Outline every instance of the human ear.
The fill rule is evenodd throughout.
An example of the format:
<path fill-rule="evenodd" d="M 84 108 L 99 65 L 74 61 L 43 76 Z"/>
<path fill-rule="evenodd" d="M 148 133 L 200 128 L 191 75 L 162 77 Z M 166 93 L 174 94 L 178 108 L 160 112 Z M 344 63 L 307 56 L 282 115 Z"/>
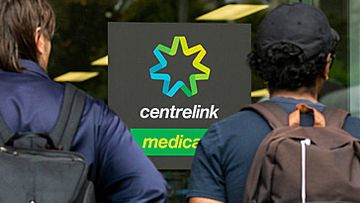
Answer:
<path fill-rule="evenodd" d="M 332 54 L 330 52 L 327 56 L 326 61 L 326 63 L 324 71 L 324 77 L 327 81 L 329 78 L 330 68 L 332 61 L 332 56 L 331 58 Z"/>
<path fill-rule="evenodd" d="M 51 43 L 49 39 L 41 32 L 41 28 L 37 28 L 35 34 L 35 41 L 37 56 L 37 61 L 40 66 L 44 69 L 46 70 L 47 68 L 48 63 L 51 49 Z"/>
<path fill-rule="evenodd" d="M 38 54 L 41 55 L 45 53 L 46 51 L 46 44 L 45 40 L 46 40 L 44 36 L 41 32 L 41 29 L 42 28 L 38 27 L 35 32 L 35 43 L 37 51 Z"/>

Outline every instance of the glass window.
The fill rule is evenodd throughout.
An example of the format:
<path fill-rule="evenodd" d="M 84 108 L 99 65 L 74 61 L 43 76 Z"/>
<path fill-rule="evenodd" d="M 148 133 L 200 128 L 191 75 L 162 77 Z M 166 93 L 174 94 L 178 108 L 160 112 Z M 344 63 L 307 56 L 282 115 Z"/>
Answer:
<path fill-rule="evenodd" d="M 196 22 L 197 17 L 230 2 L 245 3 L 269 4 L 270 8 L 234 21 L 219 21 L 225 23 L 250 23 L 252 27 L 252 38 L 254 38 L 258 25 L 264 15 L 280 4 L 299 2 L 299 0 L 239 0 L 235 1 L 225 0 L 137 0 L 108 0 L 104 1 L 92 0 L 49 0 L 53 6 L 57 15 L 57 30 L 53 43 L 53 50 L 49 68 L 49 74 L 53 78 L 70 71 L 89 71 L 98 72 L 99 75 L 91 79 L 76 84 L 84 89 L 95 97 L 107 101 L 107 67 L 106 62 L 101 65 L 93 65 L 92 62 L 107 55 L 107 22 L 113 21 L 130 22 Z M 328 16 L 331 26 L 340 33 L 341 40 L 338 46 L 335 60 L 331 70 L 330 79 L 325 85 L 320 101 L 328 105 L 340 107 L 351 111 L 353 115 L 360 117 L 360 56 L 360 0 L 303 0 L 302 2 L 319 7 Z M 162 171 L 170 186 L 170 202 L 186 202 L 185 197 L 189 171 Z M 259 95 L 252 97 L 253 102 L 259 101 L 266 93 L 266 84 L 253 74 L 252 79 L 252 91 L 258 91 Z M 205 23 L 212 23 L 207 21 Z"/>

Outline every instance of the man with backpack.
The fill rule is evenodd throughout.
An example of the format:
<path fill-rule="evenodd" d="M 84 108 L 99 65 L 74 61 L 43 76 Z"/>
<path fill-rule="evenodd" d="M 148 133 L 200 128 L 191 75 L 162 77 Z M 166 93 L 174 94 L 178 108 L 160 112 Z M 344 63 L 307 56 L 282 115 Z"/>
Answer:
<path fill-rule="evenodd" d="M 325 81 L 328 77 L 335 50 L 336 43 L 339 39 L 338 35 L 330 26 L 326 17 L 320 10 L 305 4 L 291 4 L 278 7 L 265 17 L 258 28 L 254 50 L 248 55 L 250 68 L 267 82 L 270 94 L 270 101 L 252 105 L 233 115 L 212 125 L 199 143 L 194 160 L 191 173 L 188 198 L 190 203 L 247 202 L 288 202 L 360 202 L 360 159 L 359 154 L 360 120 L 350 116 L 344 111 L 327 107 L 318 102 L 318 96 Z"/>
<path fill-rule="evenodd" d="M 47 74 L 47 66 L 51 48 L 51 42 L 55 29 L 55 15 L 47 0 L 0 0 L 0 139 L 0 174 L 1 178 L 0 195 L 0 202 L 5 203 L 30 202 L 46 202 L 50 203 L 81 202 L 87 203 L 94 202 L 91 184 L 86 179 L 90 180 L 94 185 L 97 202 L 167 202 L 166 183 L 161 175 L 137 145 L 124 122 L 102 102 L 95 99 L 70 85 L 64 85 L 53 82 Z"/>

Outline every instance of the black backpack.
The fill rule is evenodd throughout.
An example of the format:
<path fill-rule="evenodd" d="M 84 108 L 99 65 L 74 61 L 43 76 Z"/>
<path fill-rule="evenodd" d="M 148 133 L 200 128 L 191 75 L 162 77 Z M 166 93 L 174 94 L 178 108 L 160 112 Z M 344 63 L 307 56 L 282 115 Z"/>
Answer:
<path fill-rule="evenodd" d="M 78 153 L 69 151 L 73 137 L 77 130 L 82 114 L 86 97 L 84 93 L 70 84 L 66 84 L 64 97 L 60 113 L 56 124 L 53 130 L 50 134 L 33 132 L 27 133 L 12 133 L 0 115 L 0 174 L 1 178 L 0 187 L 0 203 L 91 203 L 95 202 L 95 195 L 92 183 L 87 179 L 88 167 L 82 155 Z"/>

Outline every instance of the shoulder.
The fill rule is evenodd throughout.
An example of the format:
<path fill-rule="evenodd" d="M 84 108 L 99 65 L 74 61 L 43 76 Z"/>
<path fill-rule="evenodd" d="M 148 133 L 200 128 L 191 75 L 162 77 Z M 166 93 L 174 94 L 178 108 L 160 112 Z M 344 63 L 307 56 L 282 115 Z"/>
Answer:
<path fill-rule="evenodd" d="M 249 110 L 244 110 L 230 116 L 222 120 L 217 122 L 210 126 L 207 133 L 201 140 L 197 149 L 192 168 L 192 174 L 190 180 L 190 192 L 189 197 L 203 197 L 221 200 L 231 201 L 230 202 L 241 199 L 241 195 L 244 190 L 246 177 L 251 164 L 251 161 L 256 152 L 258 146 L 263 139 L 271 130 L 270 126 L 267 123 L 260 115 L 253 111 Z M 235 189 L 239 191 L 234 193 Z"/>
<path fill-rule="evenodd" d="M 255 112 L 250 110 L 244 110 L 230 116 L 211 125 L 209 128 L 208 132 L 204 138 L 204 140 L 211 139 L 214 137 L 216 137 L 221 140 L 231 139 L 235 135 L 252 133 L 264 130 L 267 131 L 271 130 L 266 120 L 262 116 Z"/>
<path fill-rule="evenodd" d="M 109 134 L 105 132 L 112 131 L 119 131 L 123 132 L 123 131 L 127 130 L 127 127 L 121 118 L 113 111 L 112 111 L 104 101 L 96 99 L 91 96 L 87 94 L 84 108 L 83 113 L 82 120 L 89 125 L 89 124 L 93 126 L 95 132 L 103 137 L 107 134 Z"/>
<path fill-rule="evenodd" d="M 267 121 L 262 118 L 258 113 L 248 110 L 239 112 L 211 125 L 208 130 L 205 136 L 201 139 L 200 143 L 204 148 L 207 151 L 212 154 L 220 154 L 223 158 L 224 164 L 229 161 L 233 159 L 246 160 L 249 155 L 253 154 L 256 150 L 258 146 L 265 136 L 271 131 L 271 127 L 268 125 Z"/>
<path fill-rule="evenodd" d="M 214 124 L 224 129 L 234 129 L 232 130 L 247 128 L 251 128 L 256 126 L 258 127 L 262 127 L 267 126 L 267 121 L 259 114 L 254 111 L 250 110 L 243 110 L 232 115 Z"/>
<path fill-rule="evenodd" d="M 345 121 L 343 128 L 344 130 L 348 132 L 355 137 L 359 138 L 360 140 L 360 119 L 356 117 L 350 116 L 348 116 Z"/>
<path fill-rule="evenodd" d="M 107 106 L 103 101 L 96 99 L 88 94 L 86 94 L 85 106 L 84 108 L 83 117 L 88 117 L 96 115 L 98 116 L 93 118 L 96 119 L 103 119 L 102 115 L 103 115 L 109 112 L 110 114 L 110 110 L 107 107 Z"/>

